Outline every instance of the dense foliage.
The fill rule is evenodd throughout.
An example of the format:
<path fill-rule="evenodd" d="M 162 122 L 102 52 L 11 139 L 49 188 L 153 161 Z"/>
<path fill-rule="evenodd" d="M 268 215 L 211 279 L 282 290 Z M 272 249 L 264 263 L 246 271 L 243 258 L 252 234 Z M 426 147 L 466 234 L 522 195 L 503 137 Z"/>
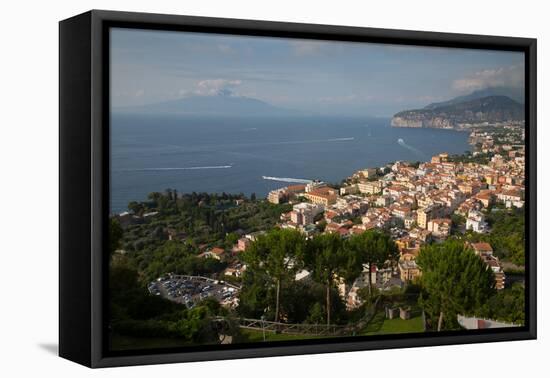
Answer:
<path fill-rule="evenodd" d="M 399 259 L 399 252 L 397 247 L 389 235 L 380 232 L 368 231 L 350 238 L 347 242 L 347 249 L 355 255 L 355 259 L 360 262 L 359 264 L 354 262 L 353 266 L 361 268 L 362 267 L 361 263 L 371 267 L 376 266 L 380 268 L 384 266 L 387 262 L 394 263 Z M 369 291 L 372 291 L 372 283 L 369 279 Z"/>
<path fill-rule="evenodd" d="M 300 261 L 302 261 L 305 248 L 305 241 L 300 231 L 279 229 L 274 229 L 271 231 L 258 237 L 250 246 L 242 256 L 243 261 L 246 262 L 249 269 L 257 273 L 263 273 L 271 281 L 275 288 L 275 314 L 274 321 L 279 321 L 279 312 L 281 293 L 281 286 L 289 281 L 293 281 L 296 274 L 301 267 Z"/>
<path fill-rule="evenodd" d="M 331 325 L 331 289 L 337 277 L 345 277 L 351 279 L 352 275 L 358 276 L 362 265 L 355 259 L 353 254 L 345 250 L 342 240 L 338 234 L 322 234 L 309 241 L 306 251 L 305 260 L 305 265 L 311 273 L 313 280 L 319 284 L 325 285 L 326 294 L 325 295 L 325 302 L 326 321 L 327 325 Z M 347 271 L 352 268 L 355 271 Z"/>
<path fill-rule="evenodd" d="M 111 334 L 132 337 L 164 337 L 189 342 L 212 343 L 219 342 L 220 331 L 212 320 L 213 316 L 238 316 L 292 323 L 348 324 L 364 317 L 366 305 L 381 297 L 383 304 L 399 303 L 424 311 L 430 329 L 458 329 L 456 314 L 476 315 L 519 324 L 524 322 L 525 289 L 519 284 L 496 293 L 493 275 L 482 260 L 466 247 L 464 241 L 487 241 L 493 246 L 496 255 L 519 265 L 524 263 L 524 210 L 495 208 L 486 215 L 491 228 L 490 234 L 467 233 L 464 237 L 458 229 L 453 230 L 454 240 L 423 246 L 417 261 L 423 273 L 419 281 L 395 292 L 378 290 L 370 283 L 358 293 L 366 304 L 357 310 L 348 312 L 337 287 L 344 282 L 348 288 L 363 272 L 366 267 L 395 267 L 399 257 L 398 248 L 388 233 L 372 230 L 343 239 L 339 234 L 321 234 L 308 239 L 301 232 L 275 227 L 282 213 L 290 210 L 289 205 L 273 205 L 264 200 L 249 199 L 242 195 L 193 193 L 181 195 L 171 189 L 163 193 L 152 193 L 147 201 L 130 203 L 130 215 L 112 217 L 110 221 L 110 268 Z M 220 278 L 228 264 L 237 259 L 248 266 L 241 278 L 234 278 L 241 285 L 238 307 L 234 310 L 223 309 L 214 299 L 206 299 L 190 309 L 147 292 L 146 284 L 169 272 L 178 274 L 203 275 Z M 214 246 L 229 251 L 243 234 L 266 231 L 254 234 L 254 241 L 237 257 L 216 259 L 203 257 L 200 253 Z M 296 280 L 296 274 L 305 269 L 310 273 L 307 279 Z M 223 333 L 238 335 L 239 330 L 227 329 Z M 463 226 L 464 219 L 455 218 L 457 225 Z M 324 229 L 325 223 L 320 223 L 317 228 Z"/>
<path fill-rule="evenodd" d="M 218 246 L 229 250 L 234 245 L 241 234 L 273 228 L 282 213 L 289 210 L 288 205 L 274 205 L 263 200 L 249 200 L 243 195 L 195 193 L 179 195 L 174 190 L 168 190 L 164 193 L 150 193 L 148 201 L 130 203 L 129 208 L 136 217 L 122 226 L 124 230 L 119 247 L 124 250 L 129 264 L 139 272 L 139 278 L 143 284 L 167 272 L 202 275 L 220 272 L 226 267 L 226 263 L 211 259 L 197 258 L 201 248 Z M 159 214 L 146 217 L 142 215 L 155 212 Z M 170 234 L 172 239 L 168 241 Z"/>
<path fill-rule="evenodd" d="M 226 315 L 227 311 L 220 306 L 218 302 L 206 299 L 191 310 L 158 296 L 149 295 L 145 289 L 138 283 L 138 273 L 123 256 L 114 256 L 110 263 L 109 279 L 110 319 L 110 330 L 113 338 L 119 335 L 139 337 L 154 337 L 177 338 L 183 341 L 209 343 L 216 342 L 218 338 L 218 332 L 209 319 L 212 315 Z M 117 235 L 119 234 L 115 225 L 115 232 L 111 232 L 111 248 L 115 248 L 118 243 Z"/>
<path fill-rule="evenodd" d="M 488 212 L 487 219 L 491 230 L 489 234 L 482 234 L 472 233 L 467 237 L 472 241 L 485 241 L 490 243 L 494 250 L 495 255 L 505 261 L 509 261 L 517 265 L 523 266 L 525 263 L 525 213 L 524 209 L 507 209 L 493 208 L 493 210 Z"/>
<path fill-rule="evenodd" d="M 494 319 L 510 323 L 521 325 L 525 324 L 525 288 L 523 284 L 515 283 L 509 288 L 500 291 L 489 299 L 482 313 L 486 318 Z"/>
<path fill-rule="evenodd" d="M 247 269 L 243 278 L 238 311 L 242 316 L 252 317 L 267 316 L 271 319 L 294 321 L 312 321 L 319 322 L 322 317 L 327 324 L 336 323 L 346 320 L 345 307 L 336 289 L 338 283 L 351 284 L 362 273 L 364 264 L 381 266 L 387 263 L 395 262 L 398 256 L 396 246 L 388 235 L 375 231 L 368 231 L 362 234 L 353 236 L 345 241 L 337 234 L 322 234 L 306 240 L 298 231 L 273 229 L 257 239 L 242 256 L 243 261 L 247 263 Z M 306 269 L 310 274 L 310 279 L 303 282 L 294 280 L 295 274 L 302 269 Z"/>
<path fill-rule="evenodd" d="M 207 275 L 220 272 L 226 267 L 226 263 L 213 258 L 203 258 L 197 257 L 195 248 L 190 244 L 179 241 L 167 241 L 161 246 L 157 248 L 150 254 L 136 257 L 136 261 L 140 261 L 138 266 L 143 267 L 142 272 L 143 281 L 149 282 L 169 272 L 176 274 L 197 275 Z"/>
<path fill-rule="evenodd" d="M 489 299 L 494 293 L 494 274 L 478 256 L 461 241 L 450 240 L 443 243 L 423 246 L 416 261 L 422 270 L 422 275 L 420 281 L 422 288 L 420 303 L 425 310 L 432 323 L 432 328 L 437 328 L 436 330 L 457 328 L 456 314 L 470 315 L 478 313 L 483 309 Z M 437 327 L 434 324 L 437 317 Z"/>
<path fill-rule="evenodd" d="M 468 163 L 481 164 L 485 165 L 489 163 L 494 155 L 494 153 L 485 153 L 479 152 L 475 154 L 468 153 L 449 156 L 448 161 L 450 162 L 467 164 Z"/>

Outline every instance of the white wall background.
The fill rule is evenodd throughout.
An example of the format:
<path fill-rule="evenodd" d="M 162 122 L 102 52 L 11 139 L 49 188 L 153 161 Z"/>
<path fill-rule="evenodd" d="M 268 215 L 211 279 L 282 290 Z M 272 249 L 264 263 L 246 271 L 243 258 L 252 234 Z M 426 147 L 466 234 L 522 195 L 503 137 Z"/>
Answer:
<path fill-rule="evenodd" d="M 544 300 L 550 278 L 540 273 L 550 260 L 546 255 L 545 231 L 549 226 L 549 201 L 544 198 L 549 182 L 547 166 L 550 160 L 544 147 L 550 142 L 546 109 L 549 79 L 545 68 L 549 65 L 550 29 L 544 1 L 466 0 L 446 2 L 440 0 L 326 1 L 273 0 L 269 1 L 224 0 L 148 1 L 137 0 L 30 1 L 5 1 L 2 9 L 0 54 L 0 134 L 0 376 L 7 377 L 58 376 L 65 377 L 103 376 L 107 377 L 153 377 L 157 376 L 218 377 L 372 376 L 449 377 L 479 376 L 496 377 L 543 376 L 548 373 L 549 328 L 544 315 L 548 315 L 548 301 Z M 539 341 L 533 341 L 332 354 L 111 369 L 92 371 L 55 356 L 57 343 L 58 149 L 58 21 L 93 8 L 195 15 L 436 31 L 535 37 L 539 39 L 538 49 L 539 156 Z"/>

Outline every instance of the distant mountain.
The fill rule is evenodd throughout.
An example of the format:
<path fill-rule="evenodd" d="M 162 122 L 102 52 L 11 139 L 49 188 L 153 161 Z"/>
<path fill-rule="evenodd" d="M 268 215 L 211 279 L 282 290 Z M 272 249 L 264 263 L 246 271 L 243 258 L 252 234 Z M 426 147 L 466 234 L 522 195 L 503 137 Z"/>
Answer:
<path fill-rule="evenodd" d="M 228 116 L 252 116 L 267 115 L 271 116 L 280 115 L 295 115 L 300 113 L 293 110 L 279 108 L 260 100 L 246 97 L 219 94 L 212 96 L 194 96 L 158 103 L 132 107 L 124 107 L 116 108 L 114 112 L 128 113 L 151 114 L 181 115 Z"/>
<path fill-rule="evenodd" d="M 436 103 L 433 103 L 426 106 L 425 109 L 434 109 L 446 106 L 453 105 L 477 99 L 486 97 L 495 96 L 506 96 L 520 103 L 524 103 L 524 93 L 522 89 L 519 89 L 507 87 L 491 87 L 472 92 L 471 94 L 466 95 L 457 97 L 450 100 Z"/>
<path fill-rule="evenodd" d="M 470 99 L 459 102 L 454 102 L 455 98 L 446 104 L 442 103 L 421 109 L 408 110 L 400 112 L 394 115 L 391 122 L 392 127 L 433 128 L 443 128 L 448 129 L 461 128 L 467 124 L 494 123 L 508 121 L 519 121 L 524 120 L 524 106 L 520 103 L 506 96 L 488 96 L 480 98 Z"/>

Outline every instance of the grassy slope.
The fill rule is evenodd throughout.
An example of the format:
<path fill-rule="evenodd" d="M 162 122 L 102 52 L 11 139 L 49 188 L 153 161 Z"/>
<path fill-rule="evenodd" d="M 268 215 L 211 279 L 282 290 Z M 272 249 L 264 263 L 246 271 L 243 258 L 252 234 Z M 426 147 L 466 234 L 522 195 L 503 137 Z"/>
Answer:
<path fill-rule="evenodd" d="M 384 312 L 378 312 L 363 332 L 360 333 L 363 335 L 387 334 L 400 333 L 423 332 L 423 326 L 422 317 L 419 315 L 408 320 L 404 320 L 399 318 L 389 319 L 385 319 Z"/>

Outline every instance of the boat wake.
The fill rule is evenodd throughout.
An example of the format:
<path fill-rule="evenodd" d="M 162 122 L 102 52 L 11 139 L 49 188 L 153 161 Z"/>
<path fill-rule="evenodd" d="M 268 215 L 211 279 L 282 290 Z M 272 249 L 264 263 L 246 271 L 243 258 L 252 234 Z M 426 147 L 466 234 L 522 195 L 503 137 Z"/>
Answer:
<path fill-rule="evenodd" d="M 355 140 L 355 137 L 339 137 L 341 138 L 320 139 L 306 140 L 284 141 L 279 142 L 265 143 L 266 144 L 275 145 L 296 144 L 302 144 L 319 143 L 336 142 L 340 142 L 351 141 Z"/>
<path fill-rule="evenodd" d="M 296 178 L 276 177 L 267 176 L 263 176 L 261 177 L 265 180 L 277 181 L 281 182 L 296 183 L 308 184 L 312 182 L 312 180 Z"/>
<path fill-rule="evenodd" d="M 404 139 L 400 138 L 398 138 L 397 143 L 402 147 L 408 150 L 421 157 L 425 157 L 425 154 L 420 150 L 416 148 L 405 143 Z"/>
<path fill-rule="evenodd" d="M 342 138 L 338 138 L 328 139 L 325 141 L 330 142 L 347 141 L 352 141 L 356 138 L 352 137 L 344 137 Z"/>

